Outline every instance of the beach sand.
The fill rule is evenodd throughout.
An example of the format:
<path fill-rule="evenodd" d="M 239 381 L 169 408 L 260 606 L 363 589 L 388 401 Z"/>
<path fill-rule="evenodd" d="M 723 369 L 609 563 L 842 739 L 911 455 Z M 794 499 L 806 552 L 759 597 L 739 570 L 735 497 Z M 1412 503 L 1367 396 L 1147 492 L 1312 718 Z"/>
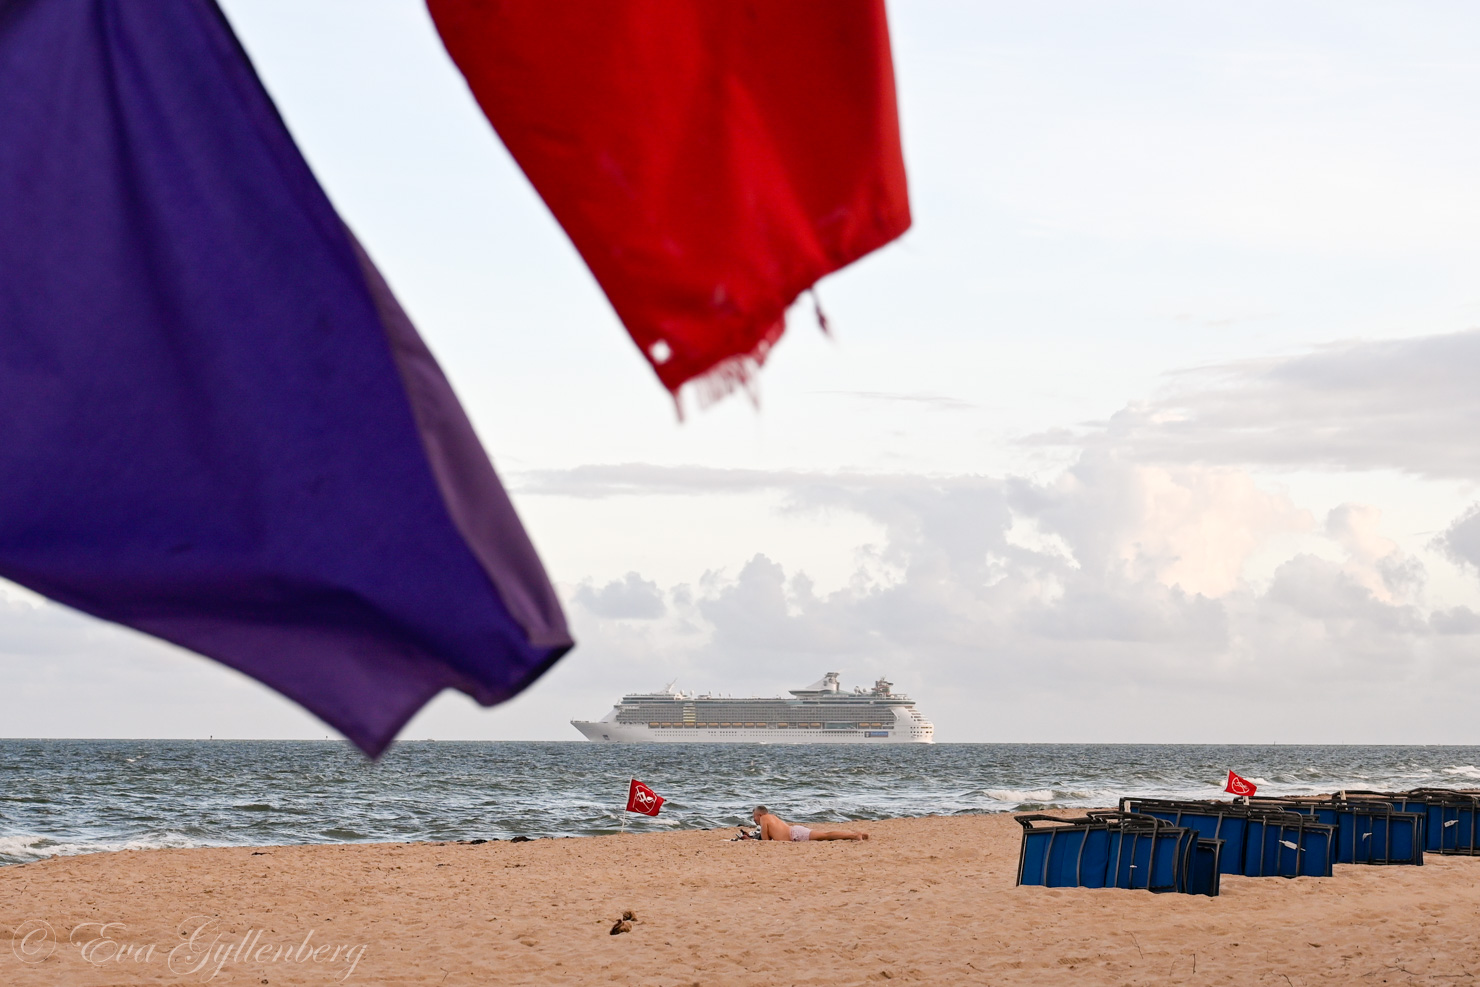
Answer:
<path fill-rule="evenodd" d="M 1224 879 L 1221 897 L 1013 887 L 1021 828 L 1007 815 L 891 820 L 868 824 L 871 841 L 801 844 L 729 842 L 734 830 L 467 844 L 396 844 L 134 851 L 66 858 L 0 868 L 0 983 L 12 987 L 175 983 L 431 985 L 518 984 L 790 985 L 906 982 L 938 984 L 1343 984 L 1472 983 L 1480 974 L 1480 858 L 1428 856 L 1423 867 L 1339 867 L 1332 879 Z M 609 934 L 624 909 L 637 914 L 630 933 Z M 60 940 L 45 960 L 48 926 Z"/>

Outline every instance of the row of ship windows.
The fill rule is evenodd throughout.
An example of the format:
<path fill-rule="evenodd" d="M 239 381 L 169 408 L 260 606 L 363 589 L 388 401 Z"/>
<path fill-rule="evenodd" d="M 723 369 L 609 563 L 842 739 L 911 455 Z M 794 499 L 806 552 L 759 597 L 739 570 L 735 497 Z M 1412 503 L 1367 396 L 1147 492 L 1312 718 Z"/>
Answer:
<path fill-rule="evenodd" d="M 746 711 L 742 714 L 728 717 L 724 716 L 698 717 L 678 717 L 670 718 L 652 714 L 619 716 L 613 719 L 618 722 L 639 723 L 649 722 L 704 723 L 723 722 L 737 724 L 745 722 L 772 723 L 782 722 L 791 724 L 804 725 L 813 722 L 827 722 L 864 723 L 877 721 L 880 717 L 867 715 L 847 718 L 839 717 L 823 720 L 815 720 L 811 717 L 803 716 L 764 716 L 758 719 L 753 711 Z M 886 715 L 883 720 L 892 724 L 897 718 Z M 916 718 L 911 717 L 900 720 Z"/>
<path fill-rule="evenodd" d="M 764 729 L 804 728 L 823 729 L 854 729 L 885 728 L 885 723 L 856 723 L 852 722 L 804 723 L 788 724 L 784 723 L 724 722 L 691 723 L 673 722 L 648 722 L 649 728 L 741 728 Z"/>
<path fill-rule="evenodd" d="M 792 722 L 811 722 L 819 712 L 832 717 L 829 722 L 872 722 L 882 717 L 887 720 L 896 719 L 891 711 L 883 709 L 849 710 L 800 710 L 796 711 L 780 710 L 700 710 L 698 714 L 675 710 L 623 710 L 618 711 L 617 720 L 625 722 Z M 757 720 L 758 713 L 762 719 Z"/>

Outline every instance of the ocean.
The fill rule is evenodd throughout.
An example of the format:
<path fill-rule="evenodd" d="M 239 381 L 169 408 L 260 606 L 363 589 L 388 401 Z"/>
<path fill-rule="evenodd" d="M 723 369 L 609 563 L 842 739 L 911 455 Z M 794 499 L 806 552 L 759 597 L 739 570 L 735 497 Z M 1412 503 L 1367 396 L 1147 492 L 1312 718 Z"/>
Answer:
<path fill-rule="evenodd" d="M 337 741 L 0 740 L 0 864 L 24 863 L 54 855 L 142 848 L 561 837 L 615 833 L 624 823 L 628 832 L 746 825 L 752 806 L 762 802 L 790 821 L 819 823 L 894 817 L 1113 805 L 1122 796 L 1219 797 L 1228 768 L 1259 784 L 1261 794 L 1297 794 L 1349 789 L 1404 789 L 1421 786 L 1478 787 L 1480 747 L 1432 747 L 958 744 L 878 746 L 602 745 L 583 743 L 401 742 L 376 764 Z M 656 819 L 621 812 L 631 777 L 645 781 L 668 801 Z"/>

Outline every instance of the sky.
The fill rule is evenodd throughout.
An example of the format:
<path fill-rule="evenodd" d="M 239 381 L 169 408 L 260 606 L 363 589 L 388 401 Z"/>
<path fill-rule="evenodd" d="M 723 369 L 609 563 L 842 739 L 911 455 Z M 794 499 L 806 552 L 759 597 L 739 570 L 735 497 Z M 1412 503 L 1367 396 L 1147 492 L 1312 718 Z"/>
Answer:
<path fill-rule="evenodd" d="M 914 227 L 900 240 L 818 285 L 831 337 L 802 303 L 749 395 L 679 417 L 574 250 L 487 125 L 415 0 L 224 0 L 222 4 L 320 181 L 385 275 L 461 396 L 564 600 L 579 647 L 519 699 L 490 710 L 445 693 L 405 728 L 404 738 L 578 740 L 569 719 L 598 719 L 622 693 L 663 687 L 773 696 L 839 670 L 847 687 L 886 676 L 917 700 L 944 742 L 1480 743 L 1480 386 L 1480 132 L 1480 64 L 1470 47 L 1480 10 L 1456 3 L 1047 4 L 892 2 L 890 15 Z M 331 731 L 292 704 L 228 668 L 0 585 L 0 735 L 68 737 L 322 737 Z"/>

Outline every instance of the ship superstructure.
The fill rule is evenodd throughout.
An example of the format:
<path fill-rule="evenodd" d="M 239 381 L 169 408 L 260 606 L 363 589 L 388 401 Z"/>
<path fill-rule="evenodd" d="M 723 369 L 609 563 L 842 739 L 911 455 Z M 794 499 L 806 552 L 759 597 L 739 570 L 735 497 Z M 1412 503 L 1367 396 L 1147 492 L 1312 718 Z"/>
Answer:
<path fill-rule="evenodd" d="M 613 743 L 665 742 L 834 744 L 843 743 L 933 743 L 933 724 L 916 709 L 913 699 L 893 691 L 893 684 L 881 677 L 869 691 L 859 687 L 844 692 L 840 684 L 840 673 L 830 672 L 806 689 L 790 690 L 790 697 L 735 698 L 710 694 L 686 693 L 670 685 L 661 692 L 627 694 L 601 721 L 570 721 L 589 741 Z"/>

